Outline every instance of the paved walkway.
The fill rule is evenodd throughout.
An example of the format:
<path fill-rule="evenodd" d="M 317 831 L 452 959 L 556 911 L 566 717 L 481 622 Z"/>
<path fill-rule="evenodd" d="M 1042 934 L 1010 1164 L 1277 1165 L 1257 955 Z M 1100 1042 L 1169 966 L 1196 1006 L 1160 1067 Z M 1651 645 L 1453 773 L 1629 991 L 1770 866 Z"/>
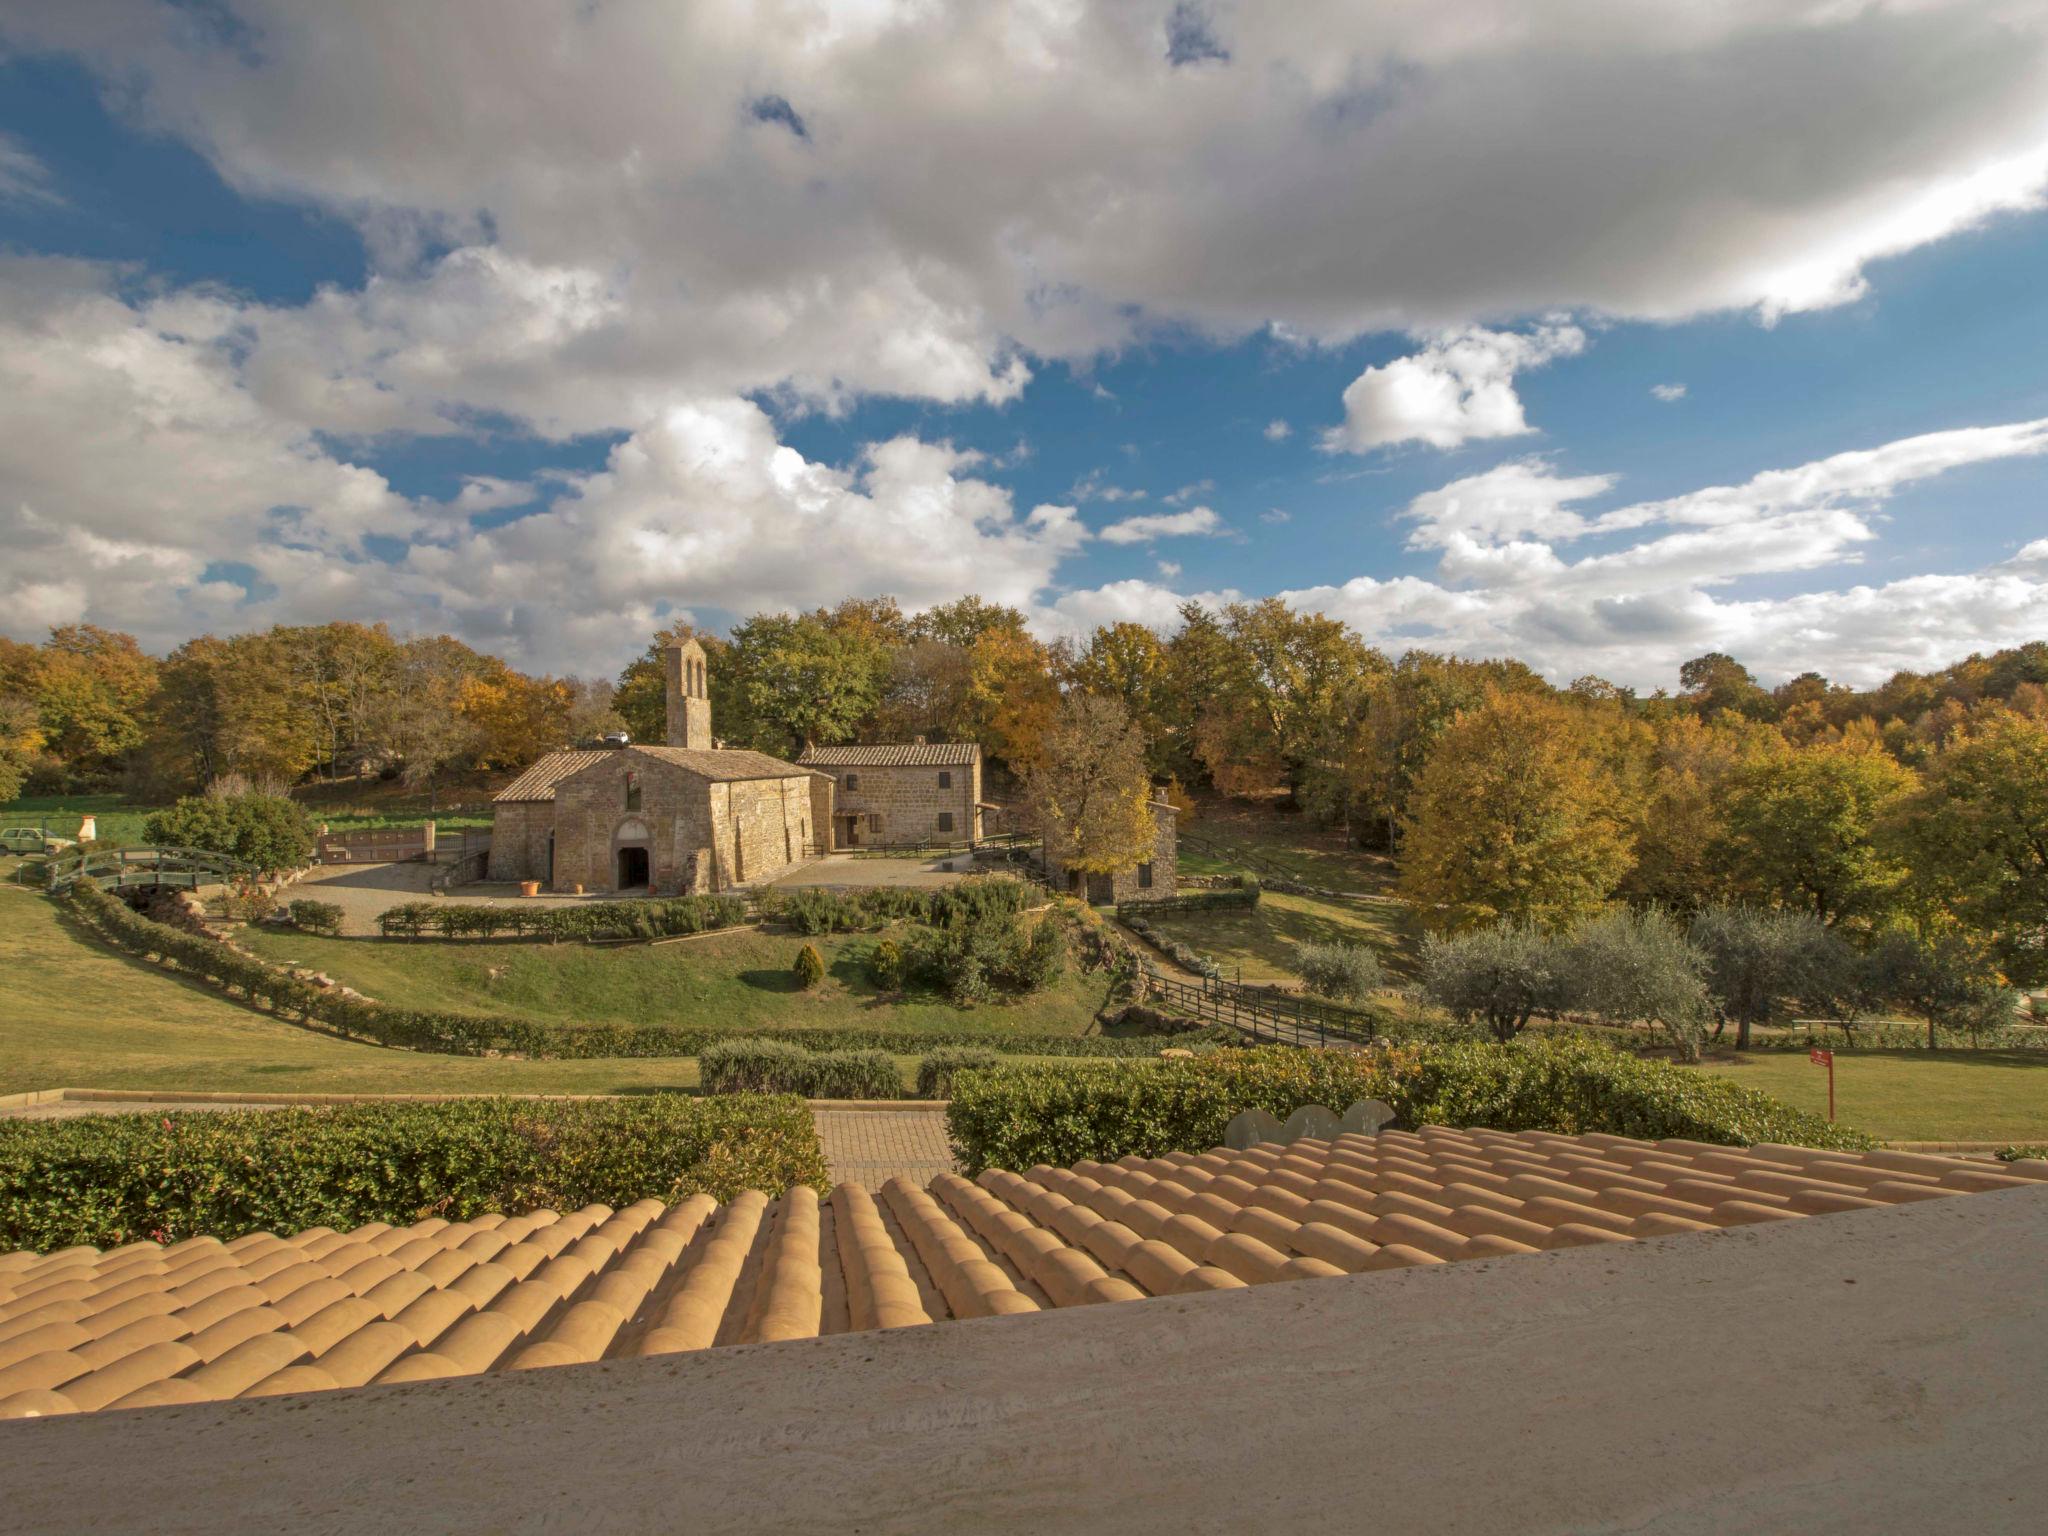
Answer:
<path fill-rule="evenodd" d="M 938 1173 L 955 1171 L 942 1110 L 817 1110 L 814 1114 L 833 1181 L 858 1183 L 871 1190 L 879 1189 L 888 1179 L 901 1175 L 922 1186 Z"/>

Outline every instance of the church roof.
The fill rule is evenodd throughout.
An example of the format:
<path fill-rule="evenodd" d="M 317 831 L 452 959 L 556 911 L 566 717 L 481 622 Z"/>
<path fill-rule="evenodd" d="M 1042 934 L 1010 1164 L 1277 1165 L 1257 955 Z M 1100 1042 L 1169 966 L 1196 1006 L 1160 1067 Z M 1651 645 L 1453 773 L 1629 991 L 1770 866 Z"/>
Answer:
<path fill-rule="evenodd" d="M 493 797 L 494 803 L 552 801 L 555 797 L 555 786 L 562 780 L 608 755 L 611 749 L 555 751 L 537 760 Z"/>
<path fill-rule="evenodd" d="M 637 745 L 621 748 L 564 750 L 544 755 L 494 796 L 494 803 L 554 801 L 558 784 L 600 761 L 622 754 L 650 757 L 712 781 L 733 782 L 810 776 L 807 770 L 759 752 L 728 749 L 695 749 Z"/>
<path fill-rule="evenodd" d="M 980 748 L 974 743 L 915 743 L 911 744 L 835 745 L 809 747 L 798 757 L 801 764 L 850 767 L 939 766 L 969 766 L 978 758 Z"/>

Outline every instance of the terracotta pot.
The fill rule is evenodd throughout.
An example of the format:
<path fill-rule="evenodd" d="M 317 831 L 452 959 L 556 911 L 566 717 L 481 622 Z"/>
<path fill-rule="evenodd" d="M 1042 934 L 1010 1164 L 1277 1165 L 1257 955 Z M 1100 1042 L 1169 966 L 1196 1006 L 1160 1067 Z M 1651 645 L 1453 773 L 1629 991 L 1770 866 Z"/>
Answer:
<path fill-rule="evenodd" d="M 536 897 L 539 893 L 540 885 L 538 881 L 529 880 L 520 883 L 520 892 L 523 897 Z"/>

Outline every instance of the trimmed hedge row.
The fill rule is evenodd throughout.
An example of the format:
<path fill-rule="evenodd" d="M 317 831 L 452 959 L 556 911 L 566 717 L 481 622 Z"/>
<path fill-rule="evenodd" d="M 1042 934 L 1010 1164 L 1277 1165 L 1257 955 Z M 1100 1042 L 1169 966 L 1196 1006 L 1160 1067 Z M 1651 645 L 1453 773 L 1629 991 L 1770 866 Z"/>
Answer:
<path fill-rule="evenodd" d="M 1031 887 L 1012 877 L 986 876 L 950 886 L 929 888 L 884 886 L 838 891 L 817 886 L 764 892 L 759 900 L 762 914 L 788 923 L 800 933 L 813 936 L 836 932 L 869 931 L 903 920 L 941 928 L 994 916 L 1012 917 L 1031 904 Z"/>
<path fill-rule="evenodd" d="M 310 900 L 294 900 L 289 903 L 288 913 L 293 926 L 305 932 L 338 936 L 345 918 L 341 905 Z"/>
<path fill-rule="evenodd" d="M 754 1038 L 722 1040 L 706 1048 L 699 1056 L 700 1086 L 705 1094 L 782 1093 L 829 1099 L 894 1099 L 901 1096 L 901 1081 L 893 1056 L 881 1050 L 813 1051 L 780 1038 Z"/>
<path fill-rule="evenodd" d="M 982 1048 L 955 1047 L 928 1053 L 920 1060 L 916 1080 L 915 1097 L 919 1099 L 950 1099 L 954 1082 L 958 1074 L 968 1071 L 992 1068 L 1000 1064 L 995 1052 Z"/>
<path fill-rule="evenodd" d="M 648 1197 L 670 1202 L 701 1191 L 723 1200 L 750 1186 L 778 1192 L 798 1183 L 825 1190 L 829 1179 L 811 1112 L 800 1098 L 755 1096 L 712 1099 L 654 1095 L 626 1100 L 490 1100 L 169 1114 L 127 1113 L 45 1122 L 0 1122 L 0 1247 L 48 1251 L 80 1243 L 109 1247 L 140 1240 L 172 1242 L 204 1234 L 227 1240 L 258 1230 L 288 1232 L 318 1225 L 342 1229 L 373 1221 L 402 1225 L 437 1216 L 454 1222 L 490 1212 L 573 1210 L 596 1201 L 618 1207 Z"/>
<path fill-rule="evenodd" d="M 86 881 L 71 888 L 72 910 L 113 946 L 209 981 L 251 1003 L 342 1036 L 396 1048 L 468 1056 L 505 1052 L 550 1059 L 694 1057 L 719 1040 L 750 1038 L 760 1032 L 720 1025 L 564 1025 L 502 1015 L 404 1008 L 304 982 L 206 936 L 189 933 L 148 919 Z M 795 1029 L 776 1031 L 777 1037 L 814 1049 L 875 1049 L 910 1055 L 945 1045 L 978 1045 L 1007 1054 L 1090 1057 L 1144 1057 L 1156 1054 L 1157 1043 L 1140 1038 L 972 1031 Z"/>
<path fill-rule="evenodd" d="M 1013 1064 L 962 1073 L 953 1084 L 947 1124 L 956 1155 L 970 1176 L 990 1166 L 1014 1169 L 1206 1149 L 1221 1144 L 1229 1120 L 1246 1109 L 1259 1108 L 1281 1118 L 1312 1102 L 1340 1111 L 1357 1099 L 1377 1098 L 1394 1108 L 1400 1123 L 1610 1133 L 1649 1139 L 1680 1137 L 1732 1146 L 1772 1141 L 1823 1147 L 1871 1147 L 1869 1138 L 1781 1104 L 1756 1090 L 1666 1063 L 1646 1061 L 1586 1041 L 1530 1040 L 1504 1046 L 1491 1043 L 1393 1046 L 1355 1053 L 1275 1047 L 1213 1053 L 1151 1065 L 1099 1063 L 1070 1068 Z"/>
<path fill-rule="evenodd" d="M 385 937 L 501 937 L 590 941 L 672 937 L 730 927 L 746 921 L 749 907 L 743 898 L 726 895 L 694 895 L 675 898 L 585 903 L 564 907 L 520 906 L 483 902 L 419 901 L 392 907 L 379 915 L 380 930 Z"/>

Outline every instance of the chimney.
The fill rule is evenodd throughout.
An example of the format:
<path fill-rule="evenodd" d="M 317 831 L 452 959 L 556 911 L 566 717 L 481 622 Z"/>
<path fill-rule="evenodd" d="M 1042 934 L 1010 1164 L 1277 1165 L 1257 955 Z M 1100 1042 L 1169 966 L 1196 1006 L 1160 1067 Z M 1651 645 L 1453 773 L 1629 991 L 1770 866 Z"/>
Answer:
<path fill-rule="evenodd" d="M 663 653 L 666 690 L 666 744 L 671 747 L 706 749 L 713 746 L 705 653 L 695 638 L 667 646 Z"/>

